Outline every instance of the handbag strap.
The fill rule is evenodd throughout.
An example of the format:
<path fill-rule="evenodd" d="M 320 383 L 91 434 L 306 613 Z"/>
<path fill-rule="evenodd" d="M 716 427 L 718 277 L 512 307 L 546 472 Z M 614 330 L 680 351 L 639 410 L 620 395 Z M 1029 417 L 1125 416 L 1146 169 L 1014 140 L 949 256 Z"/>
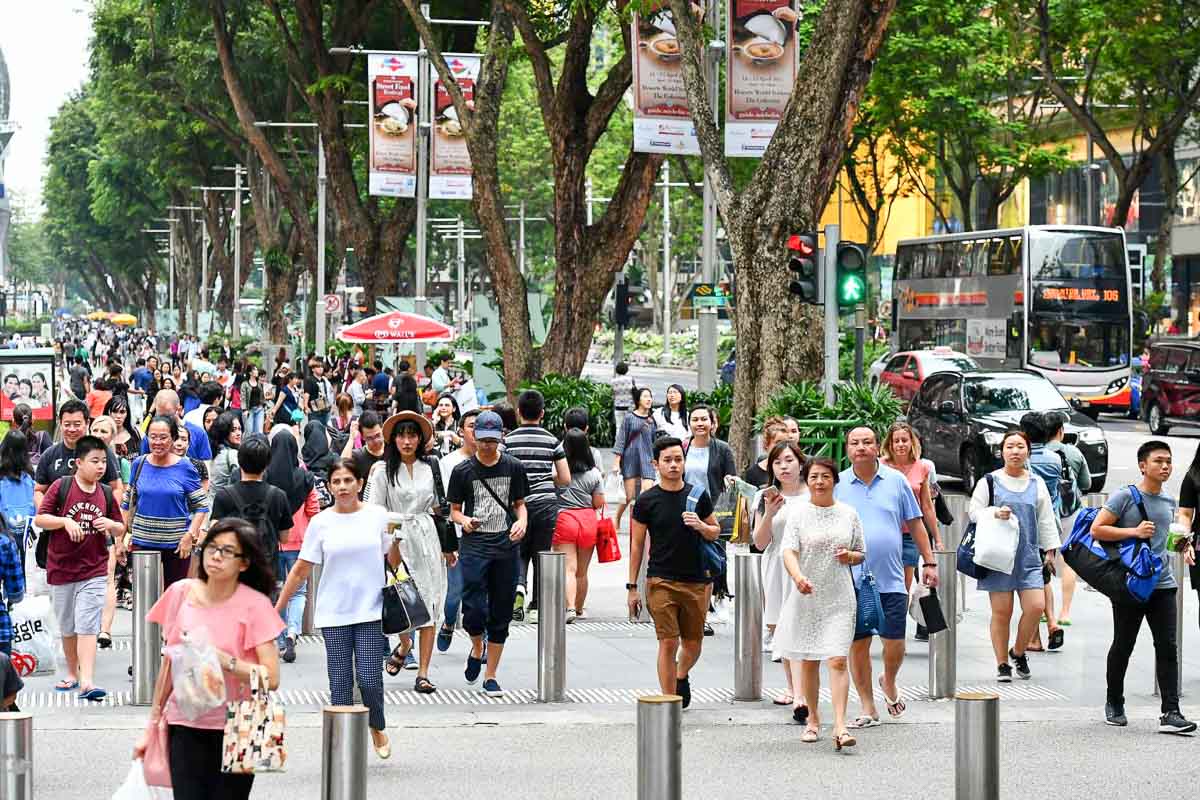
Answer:
<path fill-rule="evenodd" d="M 444 517 L 446 508 L 446 498 L 438 460 L 431 456 L 426 456 L 423 460 L 431 469 L 433 476 L 433 480 L 435 499 L 437 506 L 436 514 Z"/>
<path fill-rule="evenodd" d="M 511 506 L 500 498 L 487 481 L 475 471 L 473 460 L 471 464 L 472 477 L 480 482 L 493 499 L 504 508 L 507 514 L 516 519 L 518 516 Z"/>

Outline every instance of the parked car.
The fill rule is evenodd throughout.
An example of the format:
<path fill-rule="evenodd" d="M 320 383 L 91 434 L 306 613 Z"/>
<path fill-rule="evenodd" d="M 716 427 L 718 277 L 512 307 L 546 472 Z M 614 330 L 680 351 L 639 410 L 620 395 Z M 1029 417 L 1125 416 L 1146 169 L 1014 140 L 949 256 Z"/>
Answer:
<path fill-rule="evenodd" d="M 888 349 L 870 364 L 868 370 L 868 382 L 871 387 L 877 386 L 879 382 L 879 378 L 882 373 L 885 366 L 895 354 L 895 351 Z"/>
<path fill-rule="evenodd" d="M 972 372 L 979 369 L 978 363 L 967 355 L 947 347 L 939 347 L 928 350 L 906 351 L 896 353 L 884 366 L 879 377 L 880 384 L 889 386 L 901 401 L 909 403 L 916 394 L 923 380 L 933 373 L 944 371 Z"/>
<path fill-rule="evenodd" d="M 1171 427 L 1200 427 L 1200 340 L 1176 339 L 1165 339 L 1149 344 L 1149 363 L 1143 367 L 1140 397 L 1140 417 L 1148 423 L 1151 434 L 1164 436 Z"/>
<path fill-rule="evenodd" d="M 1004 431 L 1019 426 L 1020 418 L 1030 410 L 1045 411 L 1054 410 L 1066 413 L 1065 441 L 1075 444 L 1085 455 L 1092 477 L 1091 492 L 1103 491 L 1108 463 L 1108 448 L 1104 432 L 1095 421 L 1073 408 L 1050 380 L 1032 371 L 989 371 L 941 372 L 927 377 L 909 408 L 908 419 L 921 438 L 922 456 L 934 461 L 938 474 L 960 478 L 969 493 L 982 475 L 1003 465 L 1000 447 Z"/>

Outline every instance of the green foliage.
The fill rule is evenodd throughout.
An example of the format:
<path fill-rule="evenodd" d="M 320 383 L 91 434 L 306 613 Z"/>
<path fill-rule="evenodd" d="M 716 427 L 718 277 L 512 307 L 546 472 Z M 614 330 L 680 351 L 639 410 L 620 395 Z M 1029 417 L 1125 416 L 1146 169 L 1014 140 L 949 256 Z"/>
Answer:
<path fill-rule="evenodd" d="M 611 447 L 614 441 L 615 429 L 611 386 L 587 379 L 550 374 L 538 381 L 524 384 L 521 389 L 535 389 L 541 392 L 545 400 L 545 417 L 542 426 L 560 438 L 564 432 L 563 417 L 569 408 L 582 407 L 588 411 L 589 421 L 589 440 L 594 447 Z"/>
<path fill-rule="evenodd" d="M 873 388 L 865 384 L 841 383 L 835 388 L 835 404 L 831 407 L 826 405 L 822 388 L 816 383 L 804 381 L 786 385 L 770 398 L 756 417 L 756 429 L 761 430 L 764 420 L 773 416 L 789 416 L 796 419 L 800 425 L 802 442 L 808 445 L 818 440 L 837 442 L 845 435 L 845 427 L 826 423 L 834 420 L 849 421 L 870 426 L 881 435 L 903 413 L 899 399 L 886 386 Z M 831 448 L 833 455 L 841 455 L 840 444 Z"/>
<path fill-rule="evenodd" d="M 702 403 L 711 407 L 717 412 L 719 425 L 715 434 L 718 438 L 727 439 L 732 420 L 734 389 L 732 385 L 724 384 L 719 384 L 712 392 L 707 393 L 699 391 L 689 392 L 687 398 L 689 408 Z"/>
<path fill-rule="evenodd" d="M 854 373 L 854 330 L 851 328 L 842 330 L 839 349 L 839 375 L 852 380 Z M 877 341 L 869 337 L 864 340 L 864 356 L 863 360 L 864 380 L 866 380 L 868 370 L 872 362 L 884 354 L 889 349 L 889 343 L 885 341 Z"/>
<path fill-rule="evenodd" d="M 475 353 L 482 352 L 484 348 L 484 344 L 478 336 L 472 333 L 464 333 L 457 338 L 449 347 L 455 351 L 466 351 Z"/>

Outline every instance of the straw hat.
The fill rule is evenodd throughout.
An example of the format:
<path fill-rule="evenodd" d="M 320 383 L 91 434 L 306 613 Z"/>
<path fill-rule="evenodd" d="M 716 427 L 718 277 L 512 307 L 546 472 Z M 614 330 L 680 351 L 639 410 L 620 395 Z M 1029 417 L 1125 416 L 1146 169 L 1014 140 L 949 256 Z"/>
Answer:
<path fill-rule="evenodd" d="M 426 442 L 430 441 L 433 437 L 433 427 L 429 419 L 422 414 L 409 410 L 405 410 L 391 416 L 383 423 L 383 436 L 385 442 L 391 442 L 393 438 L 393 432 L 396 425 L 404 421 L 412 421 L 418 425 Z"/>

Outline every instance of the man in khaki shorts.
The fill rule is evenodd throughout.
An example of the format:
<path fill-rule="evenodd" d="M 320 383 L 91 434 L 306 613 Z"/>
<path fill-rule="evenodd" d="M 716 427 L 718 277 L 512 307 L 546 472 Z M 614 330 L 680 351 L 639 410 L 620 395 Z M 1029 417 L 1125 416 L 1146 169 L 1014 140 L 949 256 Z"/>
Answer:
<path fill-rule="evenodd" d="M 637 587 L 637 579 L 644 553 L 646 536 L 650 535 L 646 604 L 654 622 L 659 646 L 657 664 L 660 687 L 664 694 L 679 694 L 686 709 L 692 700 L 688 673 L 700 657 L 707 609 L 706 590 L 709 579 L 704 573 L 700 556 L 701 539 L 715 541 L 720 532 L 707 491 L 702 487 L 694 487 L 684 481 L 685 456 L 682 443 L 677 437 L 661 436 L 653 444 L 653 461 L 659 476 L 658 482 L 638 498 L 632 512 L 628 592 L 628 601 L 631 617 L 639 612 L 641 600 Z"/>

